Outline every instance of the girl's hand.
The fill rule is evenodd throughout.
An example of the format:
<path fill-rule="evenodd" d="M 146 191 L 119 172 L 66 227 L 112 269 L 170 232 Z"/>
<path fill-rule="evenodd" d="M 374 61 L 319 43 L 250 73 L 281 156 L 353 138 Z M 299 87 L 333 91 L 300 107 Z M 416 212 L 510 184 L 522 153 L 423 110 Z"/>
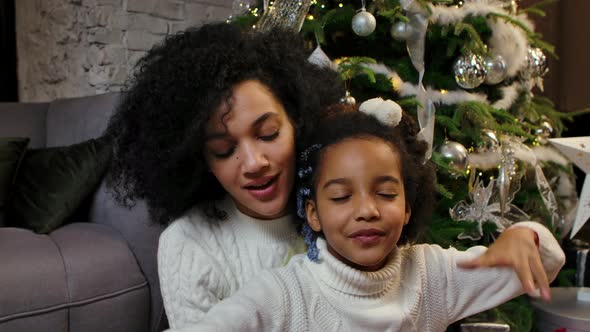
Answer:
<path fill-rule="evenodd" d="M 536 242 L 537 234 L 531 229 L 524 227 L 512 227 L 505 230 L 493 244 L 488 249 L 484 254 L 472 260 L 458 263 L 458 267 L 467 268 L 509 266 L 513 268 L 517 274 L 526 293 L 531 296 L 538 296 L 535 291 L 536 286 L 540 289 L 541 298 L 545 301 L 549 301 L 550 297 L 549 282 L 542 263 L 537 243 Z"/>

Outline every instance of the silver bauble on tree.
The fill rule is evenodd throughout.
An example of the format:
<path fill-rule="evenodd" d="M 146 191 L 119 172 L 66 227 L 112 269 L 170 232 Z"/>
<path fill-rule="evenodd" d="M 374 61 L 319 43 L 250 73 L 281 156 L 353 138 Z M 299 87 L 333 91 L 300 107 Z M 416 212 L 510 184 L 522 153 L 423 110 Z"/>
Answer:
<path fill-rule="evenodd" d="M 376 20 L 374 16 L 370 13 L 363 7 L 357 14 L 355 14 L 352 20 L 352 29 L 357 35 L 362 36 L 367 36 L 374 32 L 376 27 Z"/>
<path fill-rule="evenodd" d="M 392 26 L 390 30 L 390 33 L 393 38 L 398 41 L 404 41 L 409 40 L 413 33 L 413 30 L 411 26 L 407 23 L 402 21 L 399 21 L 392 25 Z"/>
<path fill-rule="evenodd" d="M 493 56 L 488 56 L 484 57 L 484 61 L 487 72 L 485 80 L 485 83 L 489 85 L 493 85 L 497 84 L 501 82 L 506 78 L 507 70 L 506 64 L 502 56 L 498 55 Z"/>
<path fill-rule="evenodd" d="M 344 97 L 340 99 L 340 102 L 347 105 L 352 105 L 356 104 L 356 99 L 351 95 L 349 91 L 346 91 L 346 93 Z"/>
<path fill-rule="evenodd" d="M 461 87 L 465 89 L 472 89 L 477 87 L 483 83 L 487 74 L 485 63 L 482 57 L 476 54 L 471 53 L 469 54 L 460 56 L 455 62 L 453 67 L 456 83 Z"/>
<path fill-rule="evenodd" d="M 499 147 L 500 144 L 497 136 L 495 132 L 489 129 L 483 129 L 481 130 L 482 134 L 482 138 L 483 144 L 482 148 L 489 151 L 489 150 L 493 150 Z"/>
<path fill-rule="evenodd" d="M 539 77 L 541 77 L 547 73 L 548 69 L 547 64 L 547 60 L 546 56 L 540 48 L 529 48 L 527 52 L 526 59 L 525 64 L 526 62 L 525 68 L 521 72 L 522 77 L 525 79 L 529 79 Z"/>
<path fill-rule="evenodd" d="M 449 160 L 449 165 L 452 169 L 460 171 L 465 171 L 467 164 L 468 150 L 461 144 L 457 142 L 453 141 L 445 141 L 442 145 L 438 147 L 437 151 L 441 154 L 443 158 Z"/>
<path fill-rule="evenodd" d="M 538 142 L 541 144 L 547 144 L 549 138 L 555 137 L 555 134 L 554 129 L 552 125 L 549 121 L 545 120 L 543 120 L 539 125 L 539 127 L 535 130 L 535 134 Z"/>

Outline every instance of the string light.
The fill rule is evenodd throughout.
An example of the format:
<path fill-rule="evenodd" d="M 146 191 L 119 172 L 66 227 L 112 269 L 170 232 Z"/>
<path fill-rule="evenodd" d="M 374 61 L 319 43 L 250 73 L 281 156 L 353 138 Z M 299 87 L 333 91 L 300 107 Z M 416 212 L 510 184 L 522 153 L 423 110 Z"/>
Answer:
<path fill-rule="evenodd" d="M 341 8 L 343 7 L 343 4 L 341 3 L 340 2 L 338 6 Z"/>
<path fill-rule="evenodd" d="M 307 19 L 310 20 L 314 20 L 314 16 L 310 14 L 310 15 L 307 16 Z"/>

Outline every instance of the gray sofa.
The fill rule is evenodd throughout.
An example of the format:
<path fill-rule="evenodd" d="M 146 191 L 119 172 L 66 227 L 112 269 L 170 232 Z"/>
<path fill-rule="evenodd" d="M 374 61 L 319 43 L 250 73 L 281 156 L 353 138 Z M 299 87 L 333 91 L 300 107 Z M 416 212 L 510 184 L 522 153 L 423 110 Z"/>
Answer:
<path fill-rule="evenodd" d="M 132 209 L 122 208 L 114 202 L 103 182 L 91 198 L 88 219 L 65 225 L 47 235 L 39 235 L 25 229 L 5 227 L 0 229 L 0 332 L 19 331 L 102 331 L 160 331 L 166 324 L 157 275 L 157 244 L 161 228 L 149 223 L 145 205 L 139 204 Z M 57 100 L 49 103 L 0 103 L 0 137 L 31 137 L 30 148 L 71 145 L 101 135 L 119 98 L 119 94 L 104 94 L 90 97 Z"/>

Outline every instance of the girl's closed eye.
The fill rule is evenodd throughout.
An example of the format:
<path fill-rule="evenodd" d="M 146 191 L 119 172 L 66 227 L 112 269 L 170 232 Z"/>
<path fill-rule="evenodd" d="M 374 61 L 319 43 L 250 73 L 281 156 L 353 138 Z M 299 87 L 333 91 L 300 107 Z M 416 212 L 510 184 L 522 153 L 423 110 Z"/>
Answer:
<path fill-rule="evenodd" d="M 386 199 L 390 199 L 391 200 L 395 199 L 398 195 L 396 192 L 390 191 L 381 191 L 377 192 L 378 195 Z"/>

